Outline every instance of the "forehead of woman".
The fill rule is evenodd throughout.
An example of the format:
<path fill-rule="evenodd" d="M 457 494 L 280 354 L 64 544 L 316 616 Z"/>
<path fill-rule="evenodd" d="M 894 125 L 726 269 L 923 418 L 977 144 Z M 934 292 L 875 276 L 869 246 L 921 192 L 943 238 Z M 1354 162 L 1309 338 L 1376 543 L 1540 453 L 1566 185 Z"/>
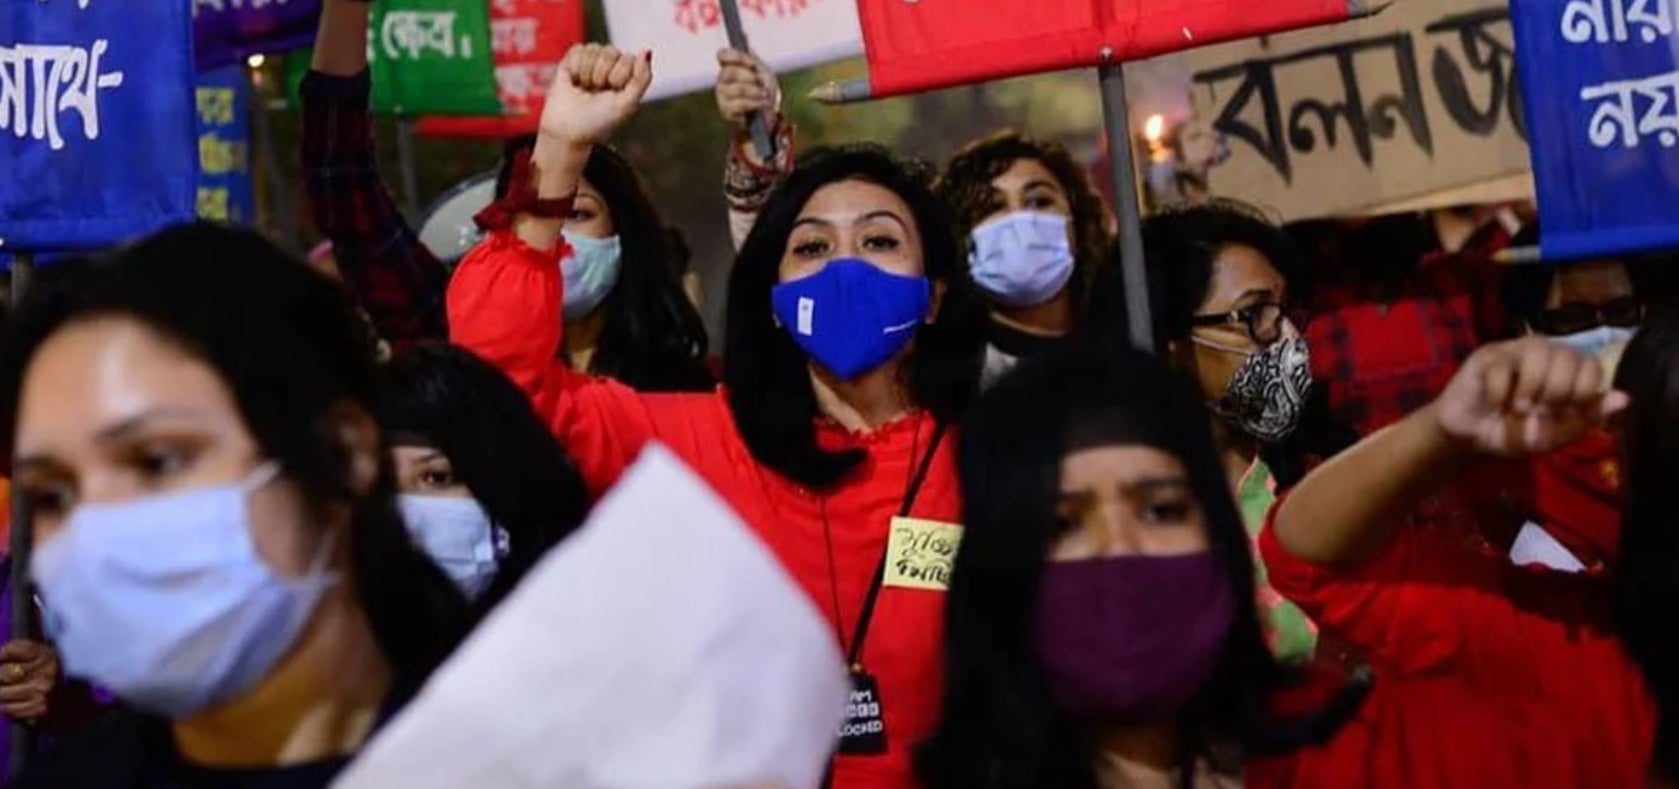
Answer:
<path fill-rule="evenodd" d="M 120 316 L 106 316 L 68 323 L 43 342 L 26 370 L 19 398 L 16 445 L 20 460 L 43 455 L 71 456 L 93 450 L 159 422 L 224 432 L 240 442 L 252 443 L 227 383 L 210 365 L 137 319 Z"/>
<path fill-rule="evenodd" d="M 1219 251 L 1214 261 L 1204 307 L 1216 311 L 1264 301 L 1279 301 L 1286 296 L 1286 280 L 1274 264 L 1263 252 L 1247 244 L 1233 243 L 1225 246 Z"/>
<path fill-rule="evenodd" d="M 808 225 L 837 228 L 848 228 L 874 222 L 895 224 L 913 237 L 919 234 L 913 211 L 906 201 L 891 189 L 872 182 L 856 179 L 847 179 L 828 184 L 815 191 L 800 212 L 795 227 Z"/>
<path fill-rule="evenodd" d="M 1022 193 L 1031 189 L 1046 189 L 1063 192 L 1068 190 L 1042 160 L 1028 157 L 1015 159 L 999 174 L 991 182 L 993 188 L 1009 194 Z"/>

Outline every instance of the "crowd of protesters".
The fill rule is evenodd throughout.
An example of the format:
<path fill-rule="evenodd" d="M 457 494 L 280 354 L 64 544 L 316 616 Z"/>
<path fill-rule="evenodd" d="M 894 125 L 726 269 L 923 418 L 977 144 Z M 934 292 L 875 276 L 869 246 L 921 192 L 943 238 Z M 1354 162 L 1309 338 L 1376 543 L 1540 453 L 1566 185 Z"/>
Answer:
<path fill-rule="evenodd" d="M 1278 226 L 1261 209 L 1212 199 L 1158 211 L 1142 224 L 1154 348 L 1133 348 L 1112 211 L 1063 146 L 1005 131 L 971 142 L 940 170 L 868 143 L 798 152 L 774 74 L 751 54 L 720 52 L 716 100 L 733 134 L 719 204 L 735 233 L 721 346 L 713 349 L 683 283 L 687 254 L 611 138 L 639 109 L 655 68 L 648 55 L 580 45 L 560 64 L 536 134 L 508 140 L 475 245 L 457 258 L 423 245 L 375 167 L 364 2 L 327 0 L 302 98 L 304 175 L 315 225 L 330 245 L 305 264 L 251 231 L 207 224 L 177 227 L 97 256 L 55 263 L 5 322 L 0 391 L 11 490 L 30 515 L 36 637 L 0 648 L 0 711 L 33 735 L 18 787 L 308 789 L 327 786 L 655 442 L 682 461 L 735 512 L 829 625 L 854 691 L 823 772 L 835 789 L 1670 787 L 1679 776 L 1679 530 L 1665 502 L 1679 476 L 1679 318 L 1660 255 L 1505 265 L 1503 251 L 1537 245 L 1537 223 L 1519 206 Z M 900 535 L 950 545 L 948 571 L 907 584 L 891 565 Z M 746 132 L 752 116 L 768 122 L 775 155 L 760 157 Z"/>

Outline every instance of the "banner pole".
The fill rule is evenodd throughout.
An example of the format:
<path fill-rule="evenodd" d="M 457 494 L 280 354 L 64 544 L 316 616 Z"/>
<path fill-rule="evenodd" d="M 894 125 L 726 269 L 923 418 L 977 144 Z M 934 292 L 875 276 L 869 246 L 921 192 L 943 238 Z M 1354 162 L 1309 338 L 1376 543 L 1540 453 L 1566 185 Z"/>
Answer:
<path fill-rule="evenodd" d="M 9 478 L 10 520 L 9 545 L 9 581 L 11 596 L 9 613 L 11 617 L 9 640 L 33 639 L 31 609 L 33 598 L 30 587 L 28 569 L 32 533 L 26 500 Z M 23 772 L 32 750 L 34 735 L 32 727 L 13 720 L 9 725 L 9 779 L 12 784 Z M 12 258 L 9 303 L 15 313 L 29 284 L 34 268 L 33 255 L 25 252 L 16 254 Z"/>
<path fill-rule="evenodd" d="M 260 152 L 264 178 L 267 182 L 270 204 L 268 228 L 271 237 L 282 240 L 289 246 L 296 243 L 296 226 L 293 221 L 276 149 L 269 108 L 257 68 L 247 68 L 246 72 L 250 83 L 251 111 L 254 115 L 255 146 Z"/>
<path fill-rule="evenodd" d="M 411 116 L 404 115 L 399 117 L 397 124 L 397 138 L 400 175 L 404 196 L 404 209 L 411 221 L 417 218 L 420 210 L 419 205 L 418 186 L 414 147 L 415 122 Z"/>
<path fill-rule="evenodd" d="M 1130 339 L 1135 347 L 1153 353 L 1155 346 L 1141 226 L 1141 211 L 1123 64 L 1109 63 L 1099 68 L 1099 78 L 1103 107 L 1103 117 L 1110 155 L 1110 169 L 1120 230 L 1120 252 Z"/>
<path fill-rule="evenodd" d="M 750 51 L 737 0 L 720 0 L 719 5 L 723 19 L 729 46 L 733 49 L 744 52 Z M 767 122 L 762 113 L 754 113 L 748 120 L 749 131 L 755 152 L 761 161 L 768 162 L 772 160 L 775 154 L 774 145 Z"/>

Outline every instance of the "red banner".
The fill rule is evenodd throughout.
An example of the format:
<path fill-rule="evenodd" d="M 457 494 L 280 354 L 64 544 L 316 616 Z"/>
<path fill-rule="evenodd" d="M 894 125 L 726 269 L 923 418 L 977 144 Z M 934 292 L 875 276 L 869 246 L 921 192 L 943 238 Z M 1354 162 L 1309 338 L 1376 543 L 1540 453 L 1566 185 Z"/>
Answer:
<path fill-rule="evenodd" d="M 1101 65 L 1105 60 L 1130 61 L 1221 42 L 1346 20 L 1349 0 L 1031 0 L 858 0 L 867 54 L 871 91 L 876 98 L 1057 70 Z"/>
<path fill-rule="evenodd" d="M 503 138 L 536 131 L 544 99 L 556 67 L 570 47 L 583 41 L 585 24 L 583 0 L 490 0 L 490 20 L 496 79 L 504 115 L 499 117 L 423 118 L 416 131 L 425 135 Z"/>

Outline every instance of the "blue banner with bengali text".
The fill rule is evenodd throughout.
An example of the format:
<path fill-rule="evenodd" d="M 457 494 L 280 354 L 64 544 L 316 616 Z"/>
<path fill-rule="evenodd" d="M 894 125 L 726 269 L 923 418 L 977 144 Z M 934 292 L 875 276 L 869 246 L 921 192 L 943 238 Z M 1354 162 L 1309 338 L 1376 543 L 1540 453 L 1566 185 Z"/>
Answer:
<path fill-rule="evenodd" d="M 179 0 L 0 0 L 10 8 L 0 15 L 0 252 L 88 249 L 112 245 L 194 217 L 197 156 L 190 8 Z"/>
<path fill-rule="evenodd" d="M 244 67 L 236 64 L 200 74 L 197 90 L 199 178 L 197 188 L 197 214 L 202 219 L 247 224 L 254 222 L 254 193 L 251 165 L 251 89 Z"/>
<path fill-rule="evenodd" d="M 1543 254 L 1547 260 L 1570 260 L 1679 247 L 1679 63 L 1679 0 L 1515 0 L 1511 2 L 1541 219 Z"/>
<path fill-rule="evenodd" d="M 196 62 L 199 69 L 209 70 L 240 61 L 251 54 L 280 54 L 313 44 L 322 0 L 189 0 L 193 9 Z"/>

